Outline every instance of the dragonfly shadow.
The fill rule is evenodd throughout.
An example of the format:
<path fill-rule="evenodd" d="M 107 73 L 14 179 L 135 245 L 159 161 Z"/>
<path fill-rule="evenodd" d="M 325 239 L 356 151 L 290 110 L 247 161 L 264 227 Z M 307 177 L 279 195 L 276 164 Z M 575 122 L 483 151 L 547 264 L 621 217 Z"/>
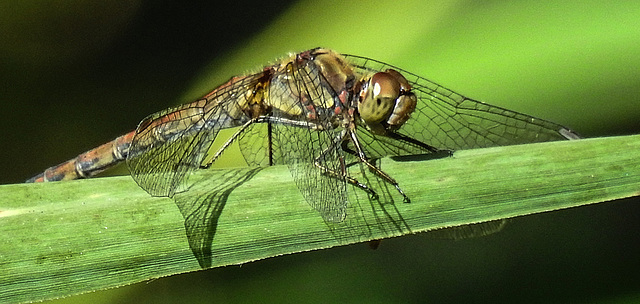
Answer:
<path fill-rule="evenodd" d="M 487 236 L 494 233 L 500 232 L 508 223 L 508 219 L 499 219 L 490 221 L 464 225 L 445 228 L 443 228 L 426 232 L 426 236 L 433 239 L 444 239 L 455 240 Z"/>
<path fill-rule="evenodd" d="M 378 198 L 373 198 L 366 192 L 354 186 L 350 187 L 349 196 L 349 205 L 347 215 L 344 222 L 338 223 L 325 222 L 333 236 L 342 244 L 356 243 L 358 242 L 369 241 L 411 233 L 411 229 L 402 216 L 396 204 L 402 204 L 403 200 L 395 188 L 364 166 L 360 165 L 355 168 L 350 168 L 350 174 L 376 191 Z"/>
<path fill-rule="evenodd" d="M 209 268 L 212 264 L 212 254 L 211 250 L 212 242 L 216 232 L 219 218 L 230 194 L 238 187 L 255 176 L 262 168 L 256 167 L 251 168 L 238 168 L 227 170 L 220 170 L 218 174 L 209 175 L 194 182 L 187 192 L 179 193 L 174 196 L 174 200 L 185 220 L 185 224 L 186 233 L 189 245 L 198 262 L 202 268 Z"/>
<path fill-rule="evenodd" d="M 190 186 L 187 191 L 175 194 L 173 198 L 185 220 L 184 224 L 189 245 L 200 266 L 204 269 L 211 267 L 213 258 L 212 245 L 216 232 L 219 218 L 225 206 L 229 196 L 235 189 L 251 179 L 264 168 L 260 167 L 249 167 L 215 171 L 197 180 L 190 179 Z M 341 222 L 325 222 L 333 236 L 340 244 L 348 244 L 401 235 L 411 231 L 395 204 L 403 201 L 395 189 L 364 166 L 355 166 L 360 169 L 352 168 L 357 177 L 372 187 L 379 196 L 375 199 L 363 190 L 353 186 L 349 192 L 349 205 L 345 220 Z"/>
<path fill-rule="evenodd" d="M 422 161 L 427 161 L 429 160 L 445 158 L 453 156 L 453 151 L 447 150 L 441 150 L 434 153 L 418 154 L 407 155 L 397 156 L 391 156 L 390 158 L 395 161 L 399 162 Z"/>
<path fill-rule="evenodd" d="M 379 198 L 373 198 L 364 191 L 354 186 L 351 191 L 349 208 L 347 217 L 343 223 L 326 222 L 333 236 L 342 244 L 346 244 L 367 241 L 372 249 L 376 249 L 382 239 L 413 233 L 410 226 L 402 216 L 397 204 L 403 204 L 402 197 L 398 194 L 396 189 L 384 180 L 363 166 L 359 166 L 358 179 L 364 182 L 377 192 Z M 508 219 L 500 219 L 491 221 L 444 228 L 428 231 L 426 235 L 433 239 L 441 239 L 454 240 L 481 237 L 501 231 L 507 223 Z M 447 157 L 450 153 L 439 154 L 436 158 Z"/>

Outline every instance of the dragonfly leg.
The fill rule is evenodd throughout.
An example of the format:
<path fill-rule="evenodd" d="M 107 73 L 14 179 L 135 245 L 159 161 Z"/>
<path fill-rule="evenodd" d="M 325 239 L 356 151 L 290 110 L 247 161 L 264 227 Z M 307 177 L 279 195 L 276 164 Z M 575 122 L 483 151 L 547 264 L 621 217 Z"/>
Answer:
<path fill-rule="evenodd" d="M 411 203 L 409 198 L 400 187 L 397 181 L 390 176 L 375 165 L 371 162 L 369 160 L 366 156 L 355 133 L 356 132 L 349 132 L 350 139 L 353 143 L 356 150 L 347 149 L 347 152 L 350 153 L 359 158 L 360 162 L 364 163 L 370 170 L 383 179 L 395 187 L 399 194 L 402 195 L 404 203 Z"/>
<path fill-rule="evenodd" d="M 241 126 L 239 130 L 234 133 L 223 145 L 209 161 L 205 164 L 200 166 L 201 169 L 208 169 L 236 139 L 238 139 L 240 135 L 246 131 L 249 126 L 255 123 L 270 123 L 287 125 L 296 127 L 305 128 L 316 130 L 321 128 L 320 126 L 312 123 L 302 122 L 294 120 L 283 118 L 268 116 L 259 116 L 249 120 Z"/>
<path fill-rule="evenodd" d="M 348 183 L 353 185 L 363 190 L 369 194 L 373 200 L 377 200 L 379 197 L 377 193 L 372 189 L 366 185 L 360 182 L 356 179 L 347 175 L 346 170 L 347 166 L 344 163 L 344 159 L 341 159 L 342 165 L 342 171 L 340 172 L 329 168 L 323 165 L 320 160 L 331 148 L 330 148 L 322 152 L 321 156 L 317 157 L 315 161 L 314 160 L 314 165 L 319 169 L 326 175 L 333 178 L 341 179 L 345 179 Z"/>
<path fill-rule="evenodd" d="M 363 190 L 369 194 L 373 200 L 377 200 L 379 197 L 377 193 L 372 189 L 368 186 L 360 182 L 356 179 L 352 177 L 347 174 L 347 167 L 352 164 L 344 164 L 344 158 L 340 158 L 341 165 L 341 169 L 339 172 L 328 167 L 323 164 L 321 160 L 330 152 L 338 147 L 340 142 L 342 141 L 345 136 L 343 133 L 336 137 L 336 138 L 331 146 L 321 152 L 319 156 L 315 158 L 314 165 L 324 173 L 322 174 L 328 175 L 329 177 L 346 180 L 349 183 Z"/>
<path fill-rule="evenodd" d="M 252 124 L 258 122 L 264 116 L 260 116 L 252 119 L 243 124 L 238 131 L 235 132 L 223 145 L 209 161 L 205 164 L 200 166 L 200 169 L 206 169 L 210 168 L 212 164 L 216 161 L 229 146 Z"/>

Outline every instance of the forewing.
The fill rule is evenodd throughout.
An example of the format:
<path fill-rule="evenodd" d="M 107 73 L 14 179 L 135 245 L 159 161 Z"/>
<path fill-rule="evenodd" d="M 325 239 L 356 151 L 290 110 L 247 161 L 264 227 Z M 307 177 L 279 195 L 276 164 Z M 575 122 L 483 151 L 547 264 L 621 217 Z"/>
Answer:
<path fill-rule="evenodd" d="M 246 104 L 246 91 L 250 92 L 257 83 L 262 73 L 233 79 L 198 101 L 162 111 L 151 115 L 143 120 L 139 125 L 131 145 L 127 161 L 132 177 L 141 187 L 154 196 L 172 196 L 176 193 L 184 190 L 188 187 L 187 180 L 190 173 L 199 168 L 216 136 L 221 129 L 239 126 L 250 119 L 244 115 L 242 109 Z"/>
<path fill-rule="evenodd" d="M 365 73 L 395 69 L 406 77 L 418 99 L 417 106 L 411 117 L 397 132 L 439 149 L 454 150 L 529 143 L 580 138 L 577 134 L 561 125 L 531 116 L 481 102 L 465 97 L 417 75 L 393 66 L 374 60 L 358 56 L 346 55 L 347 59 L 352 62 L 360 73 Z M 396 153 L 386 155 L 404 155 L 406 149 L 397 149 Z"/>
<path fill-rule="evenodd" d="M 333 104 L 335 93 L 331 91 L 328 85 L 312 64 L 296 68 L 284 69 L 288 72 L 276 75 L 272 81 L 270 92 L 271 103 L 279 105 L 278 109 L 274 110 L 273 117 L 275 122 L 272 126 L 276 145 L 280 149 L 281 161 L 287 164 L 299 189 L 308 203 L 319 212 L 326 222 L 341 222 L 345 218 L 348 203 L 342 151 L 336 142 L 340 142 L 340 131 L 332 128 L 329 123 L 330 117 L 327 111 L 322 110 Z M 293 125 L 285 123 L 278 123 L 278 120 L 292 120 L 304 122 L 304 125 Z"/>

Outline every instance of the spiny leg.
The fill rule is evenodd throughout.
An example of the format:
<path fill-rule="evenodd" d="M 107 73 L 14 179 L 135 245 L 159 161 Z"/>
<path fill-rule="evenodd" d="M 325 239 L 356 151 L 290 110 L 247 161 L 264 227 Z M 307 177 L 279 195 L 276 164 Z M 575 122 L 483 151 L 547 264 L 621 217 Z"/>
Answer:
<path fill-rule="evenodd" d="M 199 168 L 204 169 L 208 169 L 222 154 L 240 135 L 246 131 L 249 126 L 255 123 L 271 123 L 287 125 L 304 128 L 313 129 L 319 129 L 318 125 L 310 123 L 306 123 L 294 120 L 283 118 L 268 116 L 258 116 L 260 117 L 253 118 L 242 125 L 239 130 L 234 133 L 218 150 L 211 160 L 204 165 Z"/>
<path fill-rule="evenodd" d="M 239 130 L 234 133 L 222 146 L 221 148 L 217 150 L 216 154 L 205 164 L 200 166 L 201 169 L 207 169 L 211 167 L 211 166 L 232 143 L 248 128 L 251 124 L 259 122 L 264 116 L 259 116 L 261 117 L 254 118 L 248 121 L 241 126 Z"/>
<path fill-rule="evenodd" d="M 366 185 L 360 182 L 356 179 L 352 177 L 347 174 L 347 167 L 351 165 L 345 164 L 343 156 L 340 158 L 341 170 L 340 172 L 327 167 L 323 165 L 321 160 L 330 152 L 338 147 L 340 142 L 344 140 L 346 134 L 343 132 L 334 139 L 331 146 L 322 151 L 320 155 L 314 159 L 314 165 L 325 174 L 330 177 L 340 179 L 345 179 L 349 183 L 365 191 L 370 195 L 372 199 L 377 200 L 379 197 L 377 193 L 372 189 Z"/>
<path fill-rule="evenodd" d="M 395 187 L 399 194 L 402 195 L 404 203 L 410 203 L 410 199 L 399 186 L 398 182 L 389 175 L 373 164 L 369 160 L 366 156 L 355 133 L 356 132 L 348 131 L 350 139 L 353 143 L 356 150 L 355 151 L 350 149 L 344 150 L 350 153 L 357 157 L 363 163 L 368 166 L 370 170 L 383 179 Z"/>

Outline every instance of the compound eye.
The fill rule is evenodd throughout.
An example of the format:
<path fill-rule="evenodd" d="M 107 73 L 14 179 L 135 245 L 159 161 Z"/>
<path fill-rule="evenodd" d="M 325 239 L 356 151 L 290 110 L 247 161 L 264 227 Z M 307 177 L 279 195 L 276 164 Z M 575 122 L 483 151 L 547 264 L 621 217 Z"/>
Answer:
<path fill-rule="evenodd" d="M 396 104 L 396 100 L 400 94 L 400 83 L 392 76 L 388 73 L 384 72 L 378 72 L 372 76 L 367 87 L 365 92 L 362 92 L 364 96 L 358 105 L 358 108 L 361 118 L 368 123 L 378 123 L 386 120 L 392 112 Z"/>

